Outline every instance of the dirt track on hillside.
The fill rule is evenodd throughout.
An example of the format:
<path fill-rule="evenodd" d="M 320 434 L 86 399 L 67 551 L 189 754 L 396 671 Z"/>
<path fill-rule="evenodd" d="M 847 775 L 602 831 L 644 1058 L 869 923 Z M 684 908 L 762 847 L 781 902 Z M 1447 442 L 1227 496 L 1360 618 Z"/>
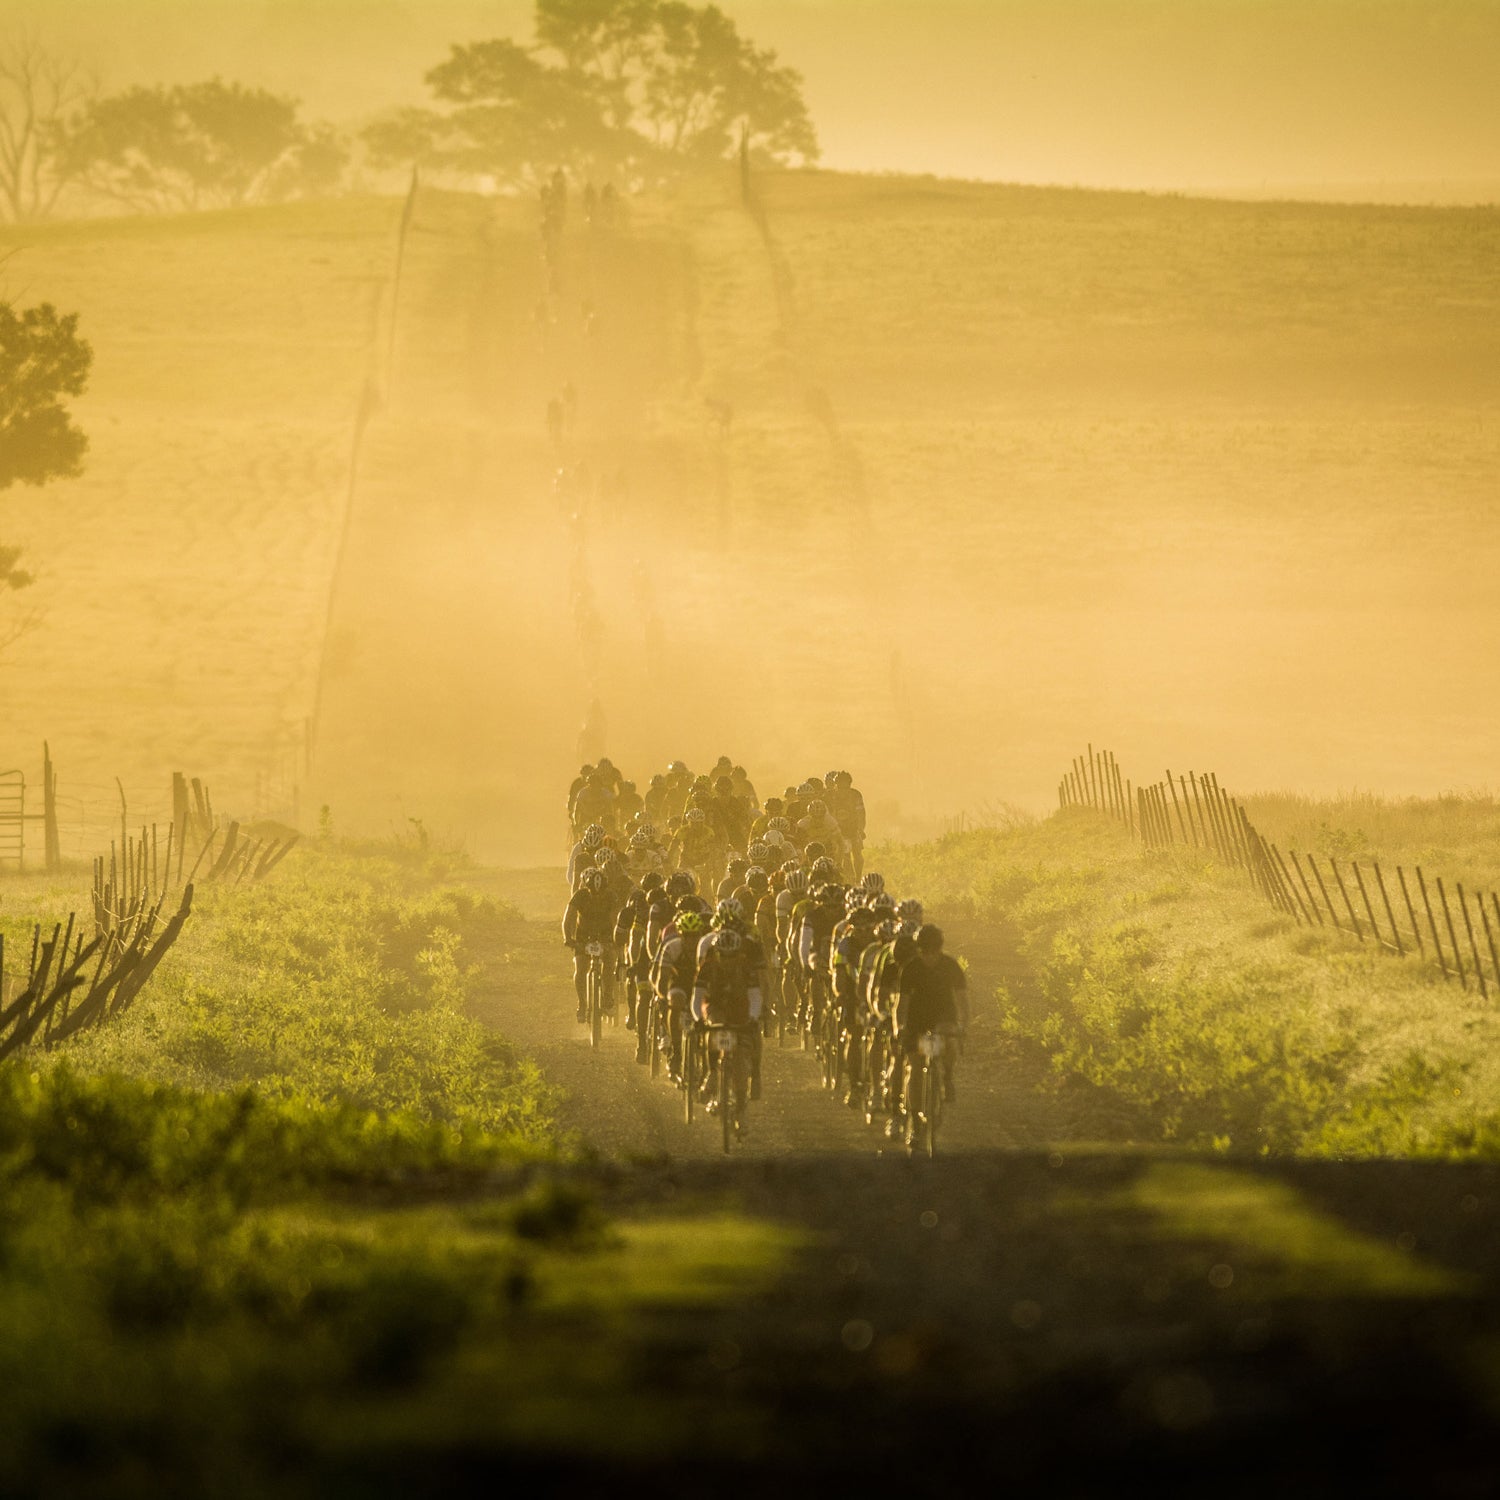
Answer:
<path fill-rule="evenodd" d="M 482 883 L 529 913 L 525 939 L 515 947 L 507 972 L 481 997 L 479 1015 L 540 1065 L 549 1080 L 565 1090 L 562 1121 L 602 1154 L 622 1160 L 666 1155 L 680 1161 L 722 1154 L 718 1126 L 700 1112 L 691 1127 L 684 1120 L 681 1093 L 634 1062 L 634 1036 L 622 1026 L 607 1028 L 598 1051 L 591 1049 L 585 1029 L 575 1022 L 569 955 L 561 943 L 558 918 L 541 915 L 553 905 L 560 912 L 566 898 L 560 872 L 489 872 Z M 953 947 L 970 958 L 974 1013 L 958 1075 L 959 1100 L 945 1115 L 940 1147 L 944 1152 L 1039 1147 L 1058 1132 L 1058 1115 L 1033 1088 L 1033 1076 L 1002 1034 L 994 993 L 1011 957 L 1004 945 L 950 922 Z M 756 1161 L 834 1151 L 868 1156 L 905 1154 L 822 1088 L 815 1054 L 768 1040 L 763 1051 L 763 1099 L 751 1106 L 748 1133 L 738 1152 Z"/>

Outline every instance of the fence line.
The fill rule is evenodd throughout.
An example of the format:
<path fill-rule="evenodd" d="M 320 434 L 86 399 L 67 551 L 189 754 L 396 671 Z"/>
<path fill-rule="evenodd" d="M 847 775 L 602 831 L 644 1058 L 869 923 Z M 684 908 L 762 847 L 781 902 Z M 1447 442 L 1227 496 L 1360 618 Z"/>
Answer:
<path fill-rule="evenodd" d="M 1312 852 L 1282 851 L 1258 833 L 1241 803 L 1225 791 L 1213 772 L 1166 772 L 1162 780 L 1139 788 L 1123 777 L 1115 755 L 1090 744 L 1083 755 L 1075 757 L 1058 785 L 1059 807 L 1086 808 L 1118 821 L 1149 850 L 1181 845 L 1200 849 L 1245 872 L 1265 900 L 1302 926 L 1328 927 L 1401 958 L 1432 956 L 1445 980 L 1455 981 L 1466 991 L 1473 985 L 1487 1001 L 1492 987 L 1500 996 L 1500 894 L 1468 891 L 1455 881 L 1451 897 L 1444 879 L 1434 876 L 1435 904 L 1422 866 L 1411 867 L 1427 934 L 1404 866 L 1395 866 L 1395 884 L 1401 899 L 1397 904 L 1379 860 L 1368 864 L 1374 892 L 1358 860 L 1349 860 L 1347 872 L 1333 855 L 1322 856 L 1333 888 Z"/>

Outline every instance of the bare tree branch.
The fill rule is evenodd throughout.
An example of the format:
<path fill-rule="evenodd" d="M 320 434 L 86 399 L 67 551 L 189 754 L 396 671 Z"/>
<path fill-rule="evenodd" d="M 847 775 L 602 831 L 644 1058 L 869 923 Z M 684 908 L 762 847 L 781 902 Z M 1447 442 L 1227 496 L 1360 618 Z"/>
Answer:
<path fill-rule="evenodd" d="M 43 218 L 51 213 L 72 175 L 59 149 L 64 131 L 97 91 L 97 83 L 77 59 L 52 48 L 30 32 L 19 31 L 0 41 L 0 217 L 14 223 Z"/>

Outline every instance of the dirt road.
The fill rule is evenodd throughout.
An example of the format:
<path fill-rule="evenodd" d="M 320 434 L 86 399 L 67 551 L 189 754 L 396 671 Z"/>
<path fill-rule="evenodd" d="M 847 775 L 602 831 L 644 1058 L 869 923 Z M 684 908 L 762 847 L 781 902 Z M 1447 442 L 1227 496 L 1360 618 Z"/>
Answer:
<path fill-rule="evenodd" d="M 681 1093 L 634 1062 L 634 1036 L 622 1026 L 607 1027 L 599 1050 L 591 1049 L 585 1029 L 576 1023 L 569 957 L 560 940 L 559 915 L 567 897 L 561 871 L 487 871 L 481 883 L 528 914 L 525 942 L 514 950 L 504 975 L 481 1000 L 483 1018 L 537 1061 L 550 1080 L 566 1091 L 562 1120 L 601 1152 L 622 1159 L 667 1155 L 678 1161 L 721 1154 L 720 1133 L 712 1120 L 698 1112 L 692 1127 L 685 1123 Z M 974 1014 L 958 1076 L 959 1100 L 945 1115 L 940 1149 L 958 1152 L 1042 1145 L 1053 1131 L 1056 1116 L 1032 1088 L 1030 1074 L 1002 1035 L 994 994 L 1009 957 L 1003 946 L 953 924 L 954 948 L 970 955 Z M 752 1106 L 747 1135 L 738 1152 L 754 1161 L 834 1151 L 871 1156 L 894 1153 L 890 1141 L 822 1088 L 815 1055 L 772 1040 L 763 1047 L 763 1098 Z"/>

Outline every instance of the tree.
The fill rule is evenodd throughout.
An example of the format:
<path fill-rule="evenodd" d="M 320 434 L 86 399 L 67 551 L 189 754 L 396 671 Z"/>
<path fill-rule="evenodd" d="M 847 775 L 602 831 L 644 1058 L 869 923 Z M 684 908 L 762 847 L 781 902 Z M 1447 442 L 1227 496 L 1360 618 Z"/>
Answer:
<path fill-rule="evenodd" d="M 77 335 L 77 314 L 62 315 L 49 303 L 18 311 L 9 303 L 0 301 L 0 493 L 16 484 L 39 486 L 55 479 L 80 474 L 88 440 L 73 422 L 63 399 L 80 395 L 85 387 L 93 358 L 91 346 Z M 32 580 L 20 567 L 20 549 L 0 545 L 0 593 L 23 589 Z"/>
<path fill-rule="evenodd" d="M 549 66 L 509 40 L 501 39 L 454 47 L 448 59 L 425 76 L 436 98 L 452 107 L 445 113 L 409 109 L 374 126 L 365 137 L 373 155 L 384 161 L 418 160 L 434 162 L 466 174 L 490 177 L 503 186 L 532 186 L 559 164 L 608 173 L 629 156 L 634 139 L 608 122 L 602 90 L 585 73 Z"/>
<path fill-rule="evenodd" d="M 33 37 L 19 33 L 0 45 L 0 217 L 16 223 L 48 216 L 71 175 L 59 149 L 65 133 L 92 96 L 94 85 L 77 62 L 51 49 Z"/>
<path fill-rule="evenodd" d="M 590 176 L 621 172 L 638 183 L 692 164 L 723 159 L 745 138 L 756 160 L 781 164 L 816 161 L 819 146 L 802 94 L 801 76 L 741 36 L 733 20 L 714 5 L 696 7 L 679 0 L 536 0 L 534 47 L 500 39 L 453 48 L 449 59 L 426 76 L 435 98 L 446 110 L 408 110 L 377 124 L 365 136 L 375 161 L 392 164 L 415 160 L 512 185 L 533 184 L 561 165 Z"/>
<path fill-rule="evenodd" d="M 216 79 L 192 85 L 137 87 L 90 103 L 66 134 L 59 152 L 67 169 L 96 192 L 136 211 L 188 210 L 238 206 L 325 191 L 340 179 L 348 156 L 345 147 L 327 127 L 311 127 L 298 120 L 298 101 Z"/>

